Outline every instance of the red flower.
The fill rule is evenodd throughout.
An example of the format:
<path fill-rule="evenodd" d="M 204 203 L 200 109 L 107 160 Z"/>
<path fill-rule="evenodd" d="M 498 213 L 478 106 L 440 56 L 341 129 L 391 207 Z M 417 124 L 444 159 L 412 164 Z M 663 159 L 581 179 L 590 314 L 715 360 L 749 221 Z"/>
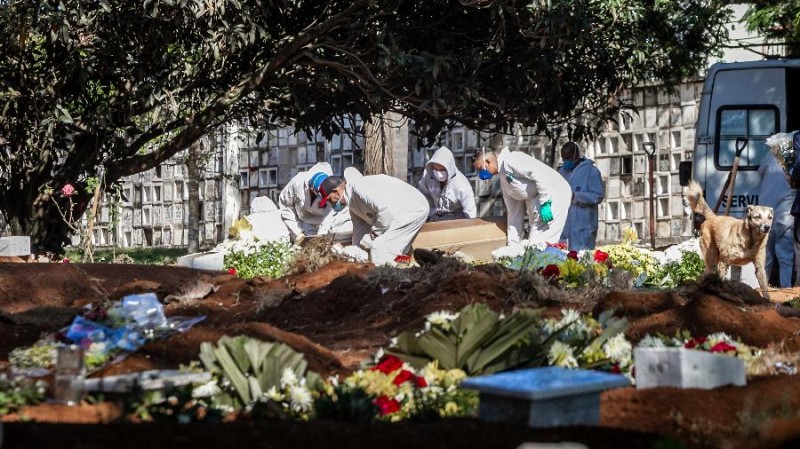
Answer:
<path fill-rule="evenodd" d="M 549 264 L 551 265 L 548 265 L 540 271 L 541 275 L 547 278 L 552 278 L 557 277 L 560 275 L 560 271 L 557 265 L 553 264 Z"/>
<path fill-rule="evenodd" d="M 547 246 L 556 248 L 561 249 L 565 249 L 567 248 L 567 244 L 562 242 L 557 242 L 559 243 L 547 243 Z"/>
<path fill-rule="evenodd" d="M 707 339 L 706 337 L 700 337 L 698 338 L 689 340 L 684 346 L 684 347 L 688 349 L 692 349 L 705 343 Z"/>
<path fill-rule="evenodd" d="M 397 256 L 396 256 L 394 260 L 395 263 L 408 263 L 410 262 L 412 258 L 408 255 L 401 254 Z"/>
<path fill-rule="evenodd" d="M 735 352 L 737 349 L 736 347 L 725 342 L 719 342 L 710 349 L 711 353 L 722 352 L 727 352 L 731 351 Z"/>
<path fill-rule="evenodd" d="M 574 250 L 568 252 L 567 257 L 568 258 L 576 260 L 578 260 L 578 252 Z"/>
<path fill-rule="evenodd" d="M 64 196 L 70 196 L 74 194 L 75 192 L 75 188 L 70 184 L 66 184 L 62 187 L 61 191 Z"/>
<path fill-rule="evenodd" d="M 610 370 L 612 373 L 621 374 L 621 369 L 619 365 L 620 364 L 613 364 Z"/>
<path fill-rule="evenodd" d="M 401 370 L 396 376 L 393 381 L 394 384 L 398 386 L 407 381 L 412 380 L 416 377 L 413 373 L 407 370 Z"/>
<path fill-rule="evenodd" d="M 597 250 L 594 255 L 594 261 L 598 263 L 603 263 L 607 261 L 609 257 L 609 254 L 605 252 L 598 250 Z"/>
<path fill-rule="evenodd" d="M 416 376 L 415 379 L 416 386 L 419 388 L 424 388 L 428 386 L 426 381 L 424 377 L 422 376 Z"/>
<path fill-rule="evenodd" d="M 380 415 L 382 416 L 394 413 L 400 410 L 400 405 L 397 400 L 388 398 L 388 397 L 384 395 L 375 399 L 374 404 L 378 407 L 380 411 Z"/>
<path fill-rule="evenodd" d="M 385 374 L 389 374 L 403 367 L 403 361 L 397 357 L 392 355 L 384 355 L 377 365 L 372 368 L 372 370 L 376 370 L 381 372 Z"/>
<path fill-rule="evenodd" d="M 65 258 L 62 259 L 62 263 L 70 263 L 70 259 L 69 259 L 65 257 Z"/>
<path fill-rule="evenodd" d="M 237 272 L 235 268 L 230 268 L 226 271 L 231 275 L 237 276 Z"/>

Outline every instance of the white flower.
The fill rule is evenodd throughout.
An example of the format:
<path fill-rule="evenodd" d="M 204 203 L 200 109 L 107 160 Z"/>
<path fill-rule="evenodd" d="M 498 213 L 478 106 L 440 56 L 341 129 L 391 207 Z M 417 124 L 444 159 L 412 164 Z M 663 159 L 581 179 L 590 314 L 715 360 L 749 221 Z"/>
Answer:
<path fill-rule="evenodd" d="M 376 363 L 382 359 L 385 354 L 385 352 L 383 348 L 382 347 L 378 349 L 374 356 L 374 360 Z"/>
<path fill-rule="evenodd" d="M 648 334 L 638 343 L 638 347 L 651 347 L 656 348 L 665 347 L 664 342 L 660 339 L 656 337 L 652 336 Z"/>
<path fill-rule="evenodd" d="M 284 395 L 279 391 L 278 390 L 276 386 L 273 386 L 265 392 L 264 395 L 265 398 L 271 400 L 279 402 L 284 400 Z"/>
<path fill-rule="evenodd" d="M 556 366 L 560 366 L 568 368 L 577 368 L 578 364 L 573 352 L 573 348 L 563 342 L 555 341 L 551 346 L 548 355 L 548 360 L 551 365 Z"/>
<path fill-rule="evenodd" d="M 294 371 L 290 368 L 284 368 L 280 382 L 281 388 L 286 388 L 290 386 L 294 386 L 298 384 L 298 379 Z"/>
<path fill-rule="evenodd" d="M 632 345 L 625 339 L 624 334 L 620 333 L 607 340 L 603 347 L 604 352 L 607 357 L 612 360 L 621 361 L 629 360 L 631 357 Z"/>
<path fill-rule="evenodd" d="M 221 393 L 221 390 L 216 381 L 217 380 L 212 380 L 204 384 L 196 387 L 192 391 L 192 398 L 198 398 L 211 397 Z"/>
<path fill-rule="evenodd" d="M 707 336 L 707 340 L 713 344 L 711 345 L 721 342 L 731 343 L 734 342 L 731 336 L 723 332 L 717 332 Z"/>
<path fill-rule="evenodd" d="M 426 317 L 427 321 L 426 324 L 445 326 L 448 326 L 450 322 L 458 318 L 458 313 L 453 313 L 445 311 L 438 311 L 430 314 Z"/>
<path fill-rule="evenodd" d="M 289 387 L 289 397 L 292 409 L 297 412 L 306 412 L 310 411 L 313 405 L 313 400 L 310 391 L 305 386 L 299 385 L 293 385 Z"/>
<path fill-rule="evenodd" d="M 397 345 L 398 341 L 397 337 L 394 337 L 390 339 L 390 348 L 398 346 Z"/>
<path fill-rule="evenodd" d="M 92 342 L 87 351 L 88 354 L 96 354 L 101 355 L 106 353 L 107 351 L 107 347 L 105 342 Z"/>

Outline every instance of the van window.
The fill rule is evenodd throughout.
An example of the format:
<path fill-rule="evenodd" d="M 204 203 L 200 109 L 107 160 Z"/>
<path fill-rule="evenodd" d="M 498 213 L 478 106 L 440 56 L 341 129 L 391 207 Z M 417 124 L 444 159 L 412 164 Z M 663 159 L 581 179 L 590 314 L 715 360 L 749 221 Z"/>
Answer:
<path fill-rule="evenodd" d="M 740 158 L 739 165 L 739 170 L 756 170 L 769 150 L 765 142 L 766 138 L 778 132 L 779 114 L 777 107 L 769 105 L 767 106 L 746 106 L 724 107 L 719 109 L 717 115 L 717 123 L 715 153 L 715 165 L 717 169 L 728 170 L 732 168 L 735 155 L 736 143 L 737 138 L 743 137 L 747 139 L 748 143 Z"/>

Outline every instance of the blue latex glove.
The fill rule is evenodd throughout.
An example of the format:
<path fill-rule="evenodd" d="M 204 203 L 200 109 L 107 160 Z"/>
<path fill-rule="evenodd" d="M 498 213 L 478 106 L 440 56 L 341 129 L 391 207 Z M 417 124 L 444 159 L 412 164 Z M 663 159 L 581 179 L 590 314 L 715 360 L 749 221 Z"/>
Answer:
<path fill-rule="evenodd" d="M 551 201 L 549 200 L 543 204 L 540 209 L 540 216 L 542 220 L 546 223 L 553 221 L 553 216 L 551 208 Z"/>

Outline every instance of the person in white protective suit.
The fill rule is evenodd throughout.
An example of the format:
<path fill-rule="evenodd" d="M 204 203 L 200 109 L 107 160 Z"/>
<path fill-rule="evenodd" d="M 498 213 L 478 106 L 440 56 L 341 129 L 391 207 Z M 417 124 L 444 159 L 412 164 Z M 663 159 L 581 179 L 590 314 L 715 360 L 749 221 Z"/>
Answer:
<path fill-rule="evenodd" d="M 479 148 L 476 153 L 474 165 L 481 180 L 491 179 L 495 174 L 499 174 L 503 197 L 507 211 L 507 245 L 518 245 L 524 236 L 523 228 L 526 210 L 528 214 L 530 230 L 528 239 L 530 243 L 555 243 L 559 241 L 566 222 L 571 198 L 571 192 L 569 184 L 558 172 L 542 162 L 525 153 L 517 151 L 511 152 L 504 146 L 499 152 L 484 148 Z"/>
<path fill-rule="evenodd" d="M 560 148 L 563 165 L 558 171 L 570 185 L 572 196 L 565 228 L 561 237 L 561 241 L 567 241 L 569 250 L 583 250 L 595 248 L 598 228 L 598 206 L 603 201 L 605 193 L 600 172 L 591 159 L 581 157 L 580 150 L 576 142 L 568 142 Z"/>
<path fill-rule="evenodd" d="M 333 176 L 326 179 L 320 186 L 320 193 L 335 211 L 348 206 L 353 224 L 352 244 L 360 247 L 369 252 L 372 262 L 377 266 L 394 263 L 397 256 L 408 254 L 411 248 L 411 244 L 428 217 L 429 207 L 427 199 L 414 187 L 396 178 L 383 174 L 364 176 L 354 167 L 348 167 L 344 173 L 344 178 Z"/>
<path fill-rule="evenodd" d="M 758 171 L 761 177 L 761 182 L 759 196 L 759 206 L 773 207 L 773 220 L 766 246 L 766 254 L 765 271 L 769 279 L 776 259 L 779 271 L 780 287 L 787 288 L 792 286 L 792 274 L 794 267 L 794 218 L 791 214 L 792 205 L 797 191 L 791 188 L 785 172 L 773 153 L 769 152 L 760 165 Z"/>
<path fill-rule="evenodd" d="M 428 220 L 432 222 L 465 218 L 475 218 L 477 211 L 473 189 L 469 181 L 456 167 L 454 158 L 450 150 L 443 146 L 436 151 L 426 165 L 418 185 L 419 190 L 428 198 L 430 209 Z"/>
<path fill-rule="evenodd" d="M 299 244 L 305 236 L 317 235 L 330 233 L 339 234 L 349 234 L 352 230 L 352 224 L 348 213 L 334 213 L 330 208 L 326 208 L 318 191 L 319 185 L 333 172 L 329 163 L 322 162 L 314 165 L 307 171 L 301 172 L 294 176 L 281 192 L 279 196 L 279 206 L 283 222 L 289 231 L 293 242 Z"/>

